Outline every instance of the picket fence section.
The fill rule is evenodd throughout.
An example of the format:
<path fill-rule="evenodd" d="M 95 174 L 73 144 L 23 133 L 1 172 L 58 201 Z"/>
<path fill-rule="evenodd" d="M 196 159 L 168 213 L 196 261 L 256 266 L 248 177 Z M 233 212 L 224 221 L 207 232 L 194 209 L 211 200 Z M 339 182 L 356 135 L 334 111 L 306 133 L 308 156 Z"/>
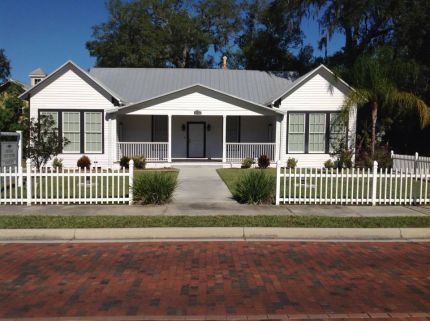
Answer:
<path fill-rule="evenodd" d="M 430 172 L 430 157 L 420 156 L 417 152 L 413 155 L 407 155 L 395 154 L 394 151 L 391 151 L 392 166 L 394 170 L 401 170 L 405 171 L 406 169 L 411 170 L 415 172 Z"/>
<path fill-rule="evenodd" d="M 35 204 L 132 204 L 133 198 L 133 173 L 134 165 L 132 159 L 129 164 L 129 170 L 121 169 L 100 169 L 94 168 L 90 170 L 85 169 L 65 168 L 54 170 L 52 168 L 44 167 L 39 170 L 33 169 L 28 161 L 27 163 L 26 173 L 16 167 L 11 168 L 2 168 L 0 172 L 0 204 L 25 204 L 29 206 Z M 20 180 L 25 183 L 19 184 Z"/>
<path fill-rule="evenodd" d="M 276 205 L 283 204 L 327 204 L 360 205 L 418 205 L 430 203 L 429 191 L 429 171 L 399 170 L 378 168 L 378 163 L 374 162 L 373 169 L 326 169 L 304 168 L 287 169 L 285 165 L 278 162 L 276 178 Z"/>

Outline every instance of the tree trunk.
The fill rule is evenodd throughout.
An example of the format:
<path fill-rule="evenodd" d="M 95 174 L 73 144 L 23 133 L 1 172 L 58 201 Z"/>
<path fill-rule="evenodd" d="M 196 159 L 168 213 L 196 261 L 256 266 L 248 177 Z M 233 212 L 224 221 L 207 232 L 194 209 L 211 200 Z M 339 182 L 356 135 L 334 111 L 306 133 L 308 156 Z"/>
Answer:
<path fill-rule="evenodd" d="M 373 103 L 372 101 L 372 107 L 371 111 L 372 123 L 371 143 L 371 157 L 373 161 L 374 159 L 375 150 L 376 140 L 376 124 L 377 120 L 378 104 L 375 100 Z"/>

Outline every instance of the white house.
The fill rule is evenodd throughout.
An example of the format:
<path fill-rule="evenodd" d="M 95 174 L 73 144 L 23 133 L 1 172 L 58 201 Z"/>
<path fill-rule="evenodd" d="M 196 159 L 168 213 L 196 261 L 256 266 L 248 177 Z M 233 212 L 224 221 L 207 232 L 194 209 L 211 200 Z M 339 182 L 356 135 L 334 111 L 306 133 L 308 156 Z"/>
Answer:
<path fill-rule="evenodd" d="M 43 115 L 52 115 L 57 122 L 60 133 L 71 141 L 60 156 L 66 166 L 76 166 L 77 159 L 84 154 L 88 155 L 95 164 L 102 167 L 116 165 L 122 156 L 145 156 L 150 166 L 169 166 L 173 163 L 183 161 L 221 162 L 225 165 L 239 164 L 244 157 L 257 157 L 264 153 L 274 161 L 291 157 L 298 159 L 298 167 L 319 167 L 329 158 L 330 138 L 344 136 L 350 146 L 354 146 L 356 122 L 356 112 L 350 113 L 349 128 L 344 129 L 331 125 L 351 88 L 323 65 L 296 79 L 293 73 L 278 73 L 260 71 L 217 69 L 121 68 L 93 68 L 88 73 L 70 60 L 48 76 L 40 68 L 31 74 L 33 86 L 20 96 L 30 102 L 30 116 L 37 118 Z"/>

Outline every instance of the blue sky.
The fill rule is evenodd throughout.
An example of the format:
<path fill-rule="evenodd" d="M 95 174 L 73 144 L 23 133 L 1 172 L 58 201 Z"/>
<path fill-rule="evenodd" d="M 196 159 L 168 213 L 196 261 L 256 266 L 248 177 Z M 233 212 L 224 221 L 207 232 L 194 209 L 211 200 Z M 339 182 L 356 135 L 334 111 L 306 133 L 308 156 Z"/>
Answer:
<path fill-rule="evenodd" d="M 88 51 L 85 47 L 85 42 L 91 39 L 91 27 L 107 20 L 108 16 L 104 0 L 0 0 L 0 48 L 5 49 L 6 54 L 11 61 L 12 71 L 12 78 L 28 82 L 28 74 L 37 67 L 42 67 L 47 73 L 51 72 L 70 59 L 86 69 L 92 67 L 95 63 L 95 59 L 89 56 Z M 303 29 L 306 36 L 305 43 L 309 43 L 316 47 L 319 36 L 318 24 L 314 21 L 308 20 L 303 22 Z M 336 51 L 343 45 L 343 38 L 339 35 L 335 35 L 329 44 L 328 53 Z M 324 54 L 316 48 L 315 54 L 320 55 Z"/>

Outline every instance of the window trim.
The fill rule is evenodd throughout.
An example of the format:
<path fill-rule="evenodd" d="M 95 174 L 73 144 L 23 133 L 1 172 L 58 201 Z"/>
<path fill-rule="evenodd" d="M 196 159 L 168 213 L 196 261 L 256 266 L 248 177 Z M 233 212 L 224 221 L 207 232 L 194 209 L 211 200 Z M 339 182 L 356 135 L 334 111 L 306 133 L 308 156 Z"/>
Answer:
<path fill-rule="evenodd" d="M 98 112 L 85 111 L 83 114 L 84 114 L 84 149 L 85 153 L 99 154 L 102 150 L 103 152 L 103 146 L 101 146 L 101 151 L 88 151 L 86 150 L 86 146 L 87 140 L 86 142 L 87 137 L 86 120 L 85 118 L 86 114 L 92 113 L 96 113 L 100 114 L 101 121 L 100 125 L 101 131 L 99 132 L 90 132 L 93 134 L 100 134 L 102 138 L 103 136 L 103 125 L 102 127 L 103 119 L 103 114 L 102 114 Z M 103 144 L 103 137 L 101 140 L 101 144 Z"/>
<path fill-rule="evenodd" d="M 79 111 L 72 111 L 74 112 L 68 111 L 64 111 L 67 113 L 73 113 L 78 115 L 79 123 L 79 151 L 81 148 L 82 139 L 81 130 L 82 126 L 81 125 L 81 116 Z M 62 117 L 61 129 L 61 138 L 64 139 L 64 128 L 63 130 L 64 124 L 64 117 Z M 63 147 L 62 153 L 65 154 L 76 154 L 77 152 L 76 150 L 70 151 L 66 151 Z M 75 132 L 69 132 L 72 133 L 77 133 Z M 63 114 L 62 112 L 62 116 L 64 116 Z"/>
<path fill-rule="evenodd" d="M 39 120 L 42 112 L 58 112 L 58 119 L 59 129 L 58 127 L 60 137 L 63 138 L 63 126 L 62 128 L 63 120 L 63 112 L 80 112 L 80 152 L 66 152 L 62 151 L 61 154 L 74 155 L 79 155 L 83 154 L 92 155 L 99 155 L 105 153 L 105 113 L 103 109 L 60 109 L 56 108 L 52 109 L 44 108 L 40 108 L 42 109 L 38 109 L 38 118 Z M 85 132 L 84 123 L 85 119 L 84 112 L 100 112 L 102 119 L 102 152 L 85 152 Z"/>
<path fill-rule="evenodd" d="M 307 130 L 306 126 L 307 122 L 307 115 L 305 112 L 301 112 L 297 111 L 298 112 L 292 111 L 294 112 L 288 113 L 287 124 L 286 142 L 287 144 L 286 145 L 287 153 L 289 153 L 289 137 L 290 131 L 289 133 L 290 121 L 290 114 L 302 114 L 303 116 L 304 124 L 304 132 L 302 133 L 291 133 L 294 134 L 303 134 L 304 136 L 303 149 L 302 153 L 301 151 L 293 151 L 290 153 L 295 154 L 305 154 L 306 152 L 306 147 L 308 143 L 307 140 Z"/>
<path fill-rule="evenodd" d="M 308 115 L 308 124 L 307 122 L 308 130 L 308 146 L 307 146 L 309 155 L 310 154 L 321 154 L 326 152 L 327 150 L 327 137 L 330 137 L 329 132 L 327 129 L 327 114 L 323 112 L 310 112 Z M 310 151 L 309 143 L 310 135 L 313 134 L 324 134 L 324 152 L 318 151 Z M 312 114 L 320 114 L 324 115 L 324 124 L 325 130 L 324 128 L 324 133 L 314 132 L 311 133 L 310 126 L 311 125 L 310 120 Z"/>
<path fill-rule="evenodd" d="M 335 113 L 340 113 L 340 111 L 333 110 L 327 111 L 329 110 L 325 110 L 317 111 L 319 110 L 311 111 L 296 110 L 292 111 L 287 111 L 287 122 L 285 134 L 286 140 L 286 154 L 302 154 L 319 155 L 330 154 L 330 114 Z M 314 113 L 319 114 L 325 114 L 326 120 L 325 125 L 326 123 L 325 142 L 325 152 L 309 152 L 309 115 Z M 304 152 L 290 152 L 288 147 L 289 125 L 290 114 L 296 114 L 294 113 L 305 114 L 305 147 Z M 345 128 L 345 139 L 348 143 L 348 131 L 349 127 L 347 125 Z"/>

